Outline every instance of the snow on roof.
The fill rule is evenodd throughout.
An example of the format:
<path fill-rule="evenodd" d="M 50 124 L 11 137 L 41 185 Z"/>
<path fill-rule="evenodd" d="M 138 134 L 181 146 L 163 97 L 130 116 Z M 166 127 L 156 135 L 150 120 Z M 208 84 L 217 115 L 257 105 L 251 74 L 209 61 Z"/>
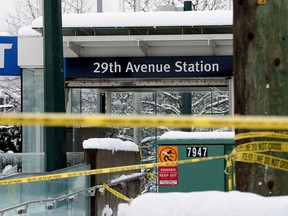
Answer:
<path fill-rule="evenodd" d="M 38 32 L 34 30 L 33 30 L 31 26 L 24 26 L 26 27 L 21 27 L 18 31 L 18 36 L 33 36 L 35 37 L 40 36 L 42 35 Z"/>
<path fill-rule="evenodd" d="M 120 204 L 118 207 L 118 216 L 182 216 L 187 215 L 224 216 L 269 216 L 273 215 L 282 216 L 286 216 L 288 207 L 288 196 L 270 197 L 265 197 L 251 193 L 240 192 L 236 191 L 227 192 L 213 191 L 206 191 L 204 192 L 200 192 L 182 193 L 178 192 L 164 193 L 146 193 L 132 200 L 131 204 Z"/>
<path fill-rule="evenodd" d="M 138 152 L 139 150 L 138 146 L 134 143 L 130 141 L 123 141 L 119 139 L 111 138 L 91 138 L 87 140 L 84 140 L 83 143 L 83 148 L 86 149 L 101 149 L 106 150 L 125 151 L 133 151 Z"/>
<path fill-rule="evenodd" d="M 100 27 L 111 27 L 115 28 L 128 27 L 149 27 L 170 26 L 210 26 L 233 25 L 233 15 L 231 10 L 214 10 L 212 11 L 180 11 L 146 12 L 121 12 L 99 13 L 75 14 L 62 14 L 62 24 L 63 28 Z M 32 22 L 32 28 L 42 28 L 43 24 L 42 17 L 39 17 Z"/>
<path fill-rule="evenodd" d="M 235 135 L 235 132 L 192 132 L 174 131 L 169 131 L 160 136 L 159 140 L 163 140 L 170 139 L 175 140 L 196 139 L 234 139 Z"/>

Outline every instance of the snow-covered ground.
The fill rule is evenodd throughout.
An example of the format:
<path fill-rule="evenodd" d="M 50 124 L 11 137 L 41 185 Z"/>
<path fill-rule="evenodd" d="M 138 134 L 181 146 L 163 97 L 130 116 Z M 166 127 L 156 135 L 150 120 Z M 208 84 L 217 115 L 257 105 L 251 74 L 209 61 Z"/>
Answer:
<path fill-rule="evenodd" d="M 171 193 L 150 193 L 144 194 L 136 198 L 130 204 L 120 204 L 118 210 L 117 216 L 288 216 L 288 196 L 272 197 L 264 197 L 254 194 L 235 191 L 228 192 L 212 191 L 208 191 L 202 192 L 181 193 L 177 192 Z"/>

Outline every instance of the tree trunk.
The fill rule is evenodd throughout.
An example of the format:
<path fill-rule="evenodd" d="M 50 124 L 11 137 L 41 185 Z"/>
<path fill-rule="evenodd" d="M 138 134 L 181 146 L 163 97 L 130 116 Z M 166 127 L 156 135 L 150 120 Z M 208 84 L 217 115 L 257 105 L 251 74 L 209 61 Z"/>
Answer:
<path fill-rule="evenodd" d="M 288 115 L 288 26 L 288 7 L 287 0 L 234 0 L 234 66 L 235 90 L 235 115 L 263 115 L 263 117 L 270 115 L 284 116 Z M 236 165 L 236 189 L 242 191 L 247 191 L 267 196 L 270 195 L 288 195 L 288 173 L 283 171 L 265 166 L 238 162 Z M 258 138 L 236 141 L 236 146 L 244 142 L 264 140 L 267 141 L 272 138 Z M 267 154 L 288 159 L 288 153 L 274 153 L 268 152 Z M 243 132 L 239 130 L 235 134 Z"/>

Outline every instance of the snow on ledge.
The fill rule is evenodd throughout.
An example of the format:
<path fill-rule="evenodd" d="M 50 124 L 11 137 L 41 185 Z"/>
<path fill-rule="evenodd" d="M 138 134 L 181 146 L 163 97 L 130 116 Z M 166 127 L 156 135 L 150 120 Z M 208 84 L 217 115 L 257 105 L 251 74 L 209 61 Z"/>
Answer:
<path fill-rule="evenodd" d="M 169 131 L 160 136 L 160 140 L 165 140 L 169 139 L 176 140 L 197 139 L 234 139 L 235 137 L 235 132 L 192 132 L 174 131 Z"/>
<path fill-rule="evenodd" d="M 134 143 L 130 141 L 123 141 L 119 139 L 111 138 L 91 138 L 87 140 L 84 140 L 83 143 L 83 148 L 86 149 L 100 149 L 105 150 L 124 151 L 129 151 L 138 152 L 139 150 L 138 146 Z"/>
<path fill-rule="evenodd" d="M 18 31 L 18 36 L 26 36 L 37 37 L 41 36 L 41 34 L 31 28 L 31 26 L 24 26 L 26 27 L 21 27 Z"/>
<path fill-rule="evenodd" d="M 118 207 L 118 216 L 185 216 L 198 216 L 202 215 L 209 216 L 269 216 L 287 216 L 288 202 L 288 196 L 266 197 L 251 193 L 234 191 L 229 192 L 211 191 L 207 191 L 203 192 L 198 192 L 182 193 L 178 192 L 162 193 L 146 193 L 132 200 L 131 204 L 120 204 Z"/>
<path fill-rule="evenodd" d="M 111 184 L 114 184 L 123 182 L 128 181 L 132 179 L 138 179 L 146 175 L 144 174 L 146 173 L 131 173 L 133 174 L 126 175 L 122 175 L 119 177 L 115 179 L 113 179 L 111 180 Z"/>
<path fill-rule="evenodd" d="M 233 25 L 233 14 L 231 10 L 213 10 L 209 11 L 179 11 L 145 12 L 121 12 L 97 13 L 75 14 L 62 14 L 62 24 L 63 28 L 70 28 L 93 27 L 112 27 L 116 28 L 127 27 L 146 27 L 173 26 L 212 26 Z M 43 28 L 43 17 L 37 17 L 32 23 L 32 28 Z"/>

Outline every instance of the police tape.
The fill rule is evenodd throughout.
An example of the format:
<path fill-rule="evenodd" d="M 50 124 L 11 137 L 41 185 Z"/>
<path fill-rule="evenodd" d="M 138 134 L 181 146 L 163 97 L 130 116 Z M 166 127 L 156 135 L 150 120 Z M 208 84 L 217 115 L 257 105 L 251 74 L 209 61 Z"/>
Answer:
<path fill-rule="evenodd" d="M 234 149 L 230 155 L 216 156 L 201 158 L 196 158 L 185 160 L 173 161 L 147 164 L 133 165 L 124 166 L 98 169 L 82 171 L 63 173 L 54 174 L 38 176 L 23 178 L 3 180 L 0 180 L 0 185 L 7 185 L 25 183 L 29 183 L 33 182 L 51 180 L 83 176 L 105 174 L 109 173 L 127 171 L 141 169 L 153 168 L 161 166 L 175 166 L 183 164 L 200 162 L 213 160 L 218 159 L 226 159 L 227 162 L 225 171 L 230 170 L 225 174 L 229 175 L 229 188 L 233 187 L 232 186 L 232 164 L 234 161 L 241 162 L 252 163 L 256 163 L 285 171 L 288 171 L 288 160 L 268 155 L 252 152 L 238 152 Z"/>
<path fill-rule="evenodd" d="M 255 163 L 270 167 L 278 169 L 285 171 L 288 171 L 288 160 L 281 158 L 280 158 L 273 156 L 258 153 L 240 152 L 235 154 L 235 161 L 249 163 Z"/>
<path fill-rule="evenodd" d="M 42 113 L 18 113 L 10 114 L 4 113 L 6 114 L 0 114 L 0 124 L 5 125 L 32 125 L 55 126 L 78 126 L 83 125 L 90 126 L 109 127 L 113 126 L 130 127 L 157 127 L 162 126 L 182 128 L 198 127 L 202 128 L 207 127 L 213 127 L 215 128 L 226 127 L 242 129 L 288 129 L 288 117 L 282 116 L 207 116 L 170 116 L 152 115 L 154 116 L 146 115 L 118 115 L 96 114 L 72 114 L 50 113 L 40 114 Z"/>
<path fill-rule="evenodd" d="M 123 200 L 130 202 L 133 200 L 129 198 L 117 191 L 113 189 L 106 184 L 104 182 L 103 187 L 103 188 L 111 193 L 117 197 Z"/>
<path fill-rule="evenodd" d="M 288 152 L 288 142 L 280 141 L 254 141 L 256 142 L 251 142 L 242 144 L 235 147 L 231 153 L 234 161 L 250 163 L 255 163 L 274 168 L 279 169 L 284 171 L 288 171 L 288 160 L 281 158 L 265 154 L 261 154 L 261 152 Z M 270 135 L 275 136 L 279 133 L 270 133 L 264 132 L 266 133 L 259 134 L 255 133 L 260 136 L 265 135 Z"/>
<path fill-rule="evenodd" d="M 79 171 L 66 173 L 62 173 L 46 175 L 38 176 L 23 178 L 14 179 L 0 180 L 0 185 L 8 185 L 13 184 L 28 183 L 40 181 L 52 180 L 59 179 L 75 177 L 90 175 L 94 175 L 105 174 L 109 173 L 126 171 L 142 169 L 149 168 L 153 168 L 161 166 L 175 166 L 183 164 L 192 163 L 211 160 L 227 158 L 229 156 L 225 155 L 223 156 L 216 156 L 201 158 L 196 158 L 184 160 L 154 163 L 146 164 L 132 165 L 116 167 L 106 168 L 96 169 L 84 171 Z"/>
<path fill-rule="evenodd" d="M 146 178 L 151 179 L 157 179 L 158 177 L 158 176 L 152 173 L 146 173 Z"/>
<path fill-rule="evenodd" d="M 254 141 L 256 142 L 251 142 L 242 144 L 237 146 L 234 148 L 237 153 L 240 152 L 269 152 L 267 151 L 274 152 L 288 152 L 288 142 L 278 141 Z"/>
<path fill-rule="evenodd" d="M 265 137 L 269 138 L 273 138 L 288 139 L 288 132 L 281 132 L 267 131 L 264 131 L 260 132 L 253 132 L 239 133 L 235 135 L 235 140 L 245 139 L 248 138 Z"/>

